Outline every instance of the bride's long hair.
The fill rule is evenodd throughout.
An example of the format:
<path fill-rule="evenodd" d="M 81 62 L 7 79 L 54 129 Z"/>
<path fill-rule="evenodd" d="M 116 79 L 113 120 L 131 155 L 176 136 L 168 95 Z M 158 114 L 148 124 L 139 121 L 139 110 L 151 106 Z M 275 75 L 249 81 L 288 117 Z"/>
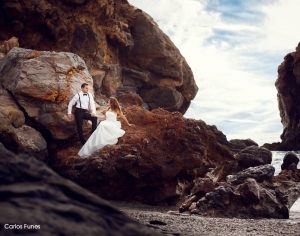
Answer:
<path fill-rule="evenodd" d="M 109 107 L 111 110 L 119 115 L 120 114 L 122 114 L 122 109 L 121 111 L 120 105 L 117 99 L 113 97 L 111 97 L 109 101 L 110 101 L 110 103 Z"/>

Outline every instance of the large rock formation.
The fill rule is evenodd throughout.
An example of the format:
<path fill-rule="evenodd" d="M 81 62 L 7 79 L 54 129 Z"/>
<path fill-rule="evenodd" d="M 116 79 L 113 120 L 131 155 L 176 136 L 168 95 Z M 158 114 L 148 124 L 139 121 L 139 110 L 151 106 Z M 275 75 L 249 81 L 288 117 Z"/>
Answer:
<path fill-rule="evenodd" d="M 6 151 L 0 142 L 0 206 L 1 210 L 0 219 L 0 235 L 16 235 L 98 235 L 159 235 L 152 230 L 132 220 L 102 199 L 70 181 L 62 178 L 43 163 L 30 156 L 22 155 L 17 156 L 10 152 Z"/>
<path fill-rule="evenodd" d="M 79 158 L 77 154 L 81 146 L 77 145 L 78 139 L 72 140 L 64 146 L 60 147 L 53 159 L 53 167 L 57 172 L 81 185 L 95 193 L 107 199 L 133 201 L 137 201 L 149 204 L 176 204 L 185 190 L 180 187 L 182 183 L 189 182 L 198 177 L 203 177 L 209 170 L 224 160 L 234 160 L 233 154 L 224 146 L 218 143 L 214 134 L 202 120 L 197 121 L 183 118 L 182 114 L 178 112 L 171 113 L 161 109 L 157 109 L 150 112 L 145 110 L 138 106 L 125 109 L 126 116 L 130 123 L 136 124 L 134 128 L 122 125 L 126 132 L 117 145 L 107 146 L 95 153 L 91 158 L 83 159 Z"/>
<path fill-rule="evenodd" d="M 189 106 L 190 102 L 195 96 L 198 90 L 191 70 L 187 63 L 173 43 L 159 28 L 150 16 L 129 4 L 126 0 L 84 1 L 66 1 L 53 0 L 27 1 L 17 0 L 12 2 L 8 0 L 2 0 L 0 4 L 0 40 L 4 41 L 3 46 L 0 46 L 0 52 L 6 53 L 15 43 L 8 44 L 10 38 L 14 36 L 19 39 L 20 47 L 42 51 L 73 52 L 85 60 L 89 71 L 93 78 L 94 82 L 96 98 L 100 105 L 105 97 L 121 93 L 136 93 L 147 103 L 150 109 L 161 107 L 173 111 L 185 112 Z"/>
<path fill-rule="evenodd" d="M 0 82 L 3 88 L 5 88 L 22 109 L 28 117 L 50 132 L 53 138 L 58 139 L 66 139 L 73 135 L 76 131 L 74 122 L 67 119 L 67 107 L 69 102 L 74 95 L 80 91 L 80 85 L 83 83 L 93 84 L 93 80 L 87 69 L 84 61 L 78 56 L 72 53 L 41 52 L 27 49 L 17 48 L 13 48 L 0 62 Z M 7 114 L 12 124 L 18 125 L 24 123 L 24 114 L 20 111 L 18 106 L 14 105 L 18 108 L 19 115 L 11 115 Z M 0 110 L 6 111 L 8 105 L 4 106 L 0 103 Z M 90 92 L 93 92 L 93 87 L 91 86 Z M 12 110 L 11 114 L 14 114 Z"/>
<path fill-rule="evenodd" d="M 275 84 L 278 92 L 277 96 L 278 98 L 278 102 L 281 119 L 283 126 L 283 132 L 281 136 L 282 141 L 281 145 L 276 145 L 279 147 L 276 149 L 287 150 L 300 150 L 300 122 L 299 124 L 300 116 L 300 62 L 300 45 L 298 45 L 295 52 L 290 53 L 285 56 L 284 60 L 278 68 L 278 77 Z"/>
<path fill-rule="evenodd" d="M 6 123 L 4 123 L 3 130 L 6 126 L 10 128 L 2 140 L 8 140 L 4 145 L 14 144 L 13 140 L 21 146 L 23 151 L 31 154 L 40 160 L 44 143 L 42 138 L 38 143 L 39 135 L 33 129 L 41 130 L 47 141 L 51 161 L 50 165 L 63 175 L 77 182 L 95 193 L 108 199 L 121 200 L 133 200 L 153 204 L 174 204 L 179 200 L 182 193 L 178 190 L 180 183 L 205 174 L 209 168 L 215 167 L 218 162 L 225 160 L 234 160 L 233 155 L 226 147 L 219 143 L 215 135 L 203 121 L 195 121 L 191 119 L 184 119 L 182 113 L 176 112 L 172 114 L 160 108 L 149 112 L 142 108 L 142 101 L 138 95 L 121 93 L 120 100 L 126 106 L 136 104 L 140 106 L 129 107 L 125 112 L 130 122 L 137 125 L 133 128 L 127 127 L 126 135 L 120 139 L 120 144 L 112 147 L 106 147 L 99 152 L 96 161 L 92 159 L 83 160 L 78 158 L 77 154 L 81 145 L 77 145 L 78 137 L 73 135 L 76 131 L 74 122 L 67 119 L 66 115 L 68 102 L 78 90 L 83 81 L 93 85 L 93 80 L 88 71 L 83 60 L 77 55 L 70 53 L 61 53 L 24 49 L 14 47 L 0 60 L 0 82 L 3 88 L 3 94 L 11 99 L 15 111 L 20 113 L 19 117 L 10 115 L 7 103 L 2 109 Z M 87 137 L 90 130 L 85 128 Z M 10 150 L 15 150 L 13 146 L 9 146 Z M 216 127 L 214 131 L 220 133 Z"/>

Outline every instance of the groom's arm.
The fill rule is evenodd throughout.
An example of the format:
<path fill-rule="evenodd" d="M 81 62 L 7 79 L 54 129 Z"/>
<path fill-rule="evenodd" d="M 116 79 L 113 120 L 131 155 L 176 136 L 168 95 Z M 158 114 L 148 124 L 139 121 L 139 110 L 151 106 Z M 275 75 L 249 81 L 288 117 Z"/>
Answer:
<path fill-rule="evenodd" d="M 91 109 L 91 115 L 94 116 L 96 115 L 96 111 L 95 102 L 93 97 L 91 93 L 90 96 L 91 94 L 91 100 L 90 101 L 91 105 L 90 103 Z"/>
<path fill-rule="evenodd" d="M 76 94 L 69 103 L 68 106 L 68 117 L 71 118 L 72 118 L 72 107 L 75 105 L 79 98 Z"/>

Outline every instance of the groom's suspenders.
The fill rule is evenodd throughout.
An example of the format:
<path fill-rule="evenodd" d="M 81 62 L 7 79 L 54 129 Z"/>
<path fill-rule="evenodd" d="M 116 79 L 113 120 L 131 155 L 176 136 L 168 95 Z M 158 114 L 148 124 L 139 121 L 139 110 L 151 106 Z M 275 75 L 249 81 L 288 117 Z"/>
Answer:
<path fill-rule="evenodd" d="M 80 104 L 80 108 L 82 109 L 80 97 L 80 94 L 78 93 L 79 100 Z M 89 100 L 89 108 L 90 106 L 90 98 L 89 93 L 87 93 Z"/>

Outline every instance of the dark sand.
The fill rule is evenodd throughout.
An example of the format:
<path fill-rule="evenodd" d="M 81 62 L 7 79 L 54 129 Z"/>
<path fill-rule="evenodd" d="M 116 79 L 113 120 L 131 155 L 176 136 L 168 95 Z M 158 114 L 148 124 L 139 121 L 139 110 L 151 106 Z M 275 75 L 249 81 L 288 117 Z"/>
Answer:
<path fill-rule="evenodd" d="M 178 207 L 164 207 L 150 206 L 138 203 L 116 202 L 109 202 L 130 217 L 151 228 L 156 231 L 166 235 L 191 235 L 195 236 L 204 235 L 228 235 L 232 236 L 237 235 L 239 236 L 244 235 L 268 235 L 272 236 L 281 235 L 300 235 L 300 212 L 294 212 L 290 213 L 290 219 L 254 219 L 222 218 L 217 218 L 205 217 L 194 215 L 190 215 L 188 212 L 179 214 Z"/>

